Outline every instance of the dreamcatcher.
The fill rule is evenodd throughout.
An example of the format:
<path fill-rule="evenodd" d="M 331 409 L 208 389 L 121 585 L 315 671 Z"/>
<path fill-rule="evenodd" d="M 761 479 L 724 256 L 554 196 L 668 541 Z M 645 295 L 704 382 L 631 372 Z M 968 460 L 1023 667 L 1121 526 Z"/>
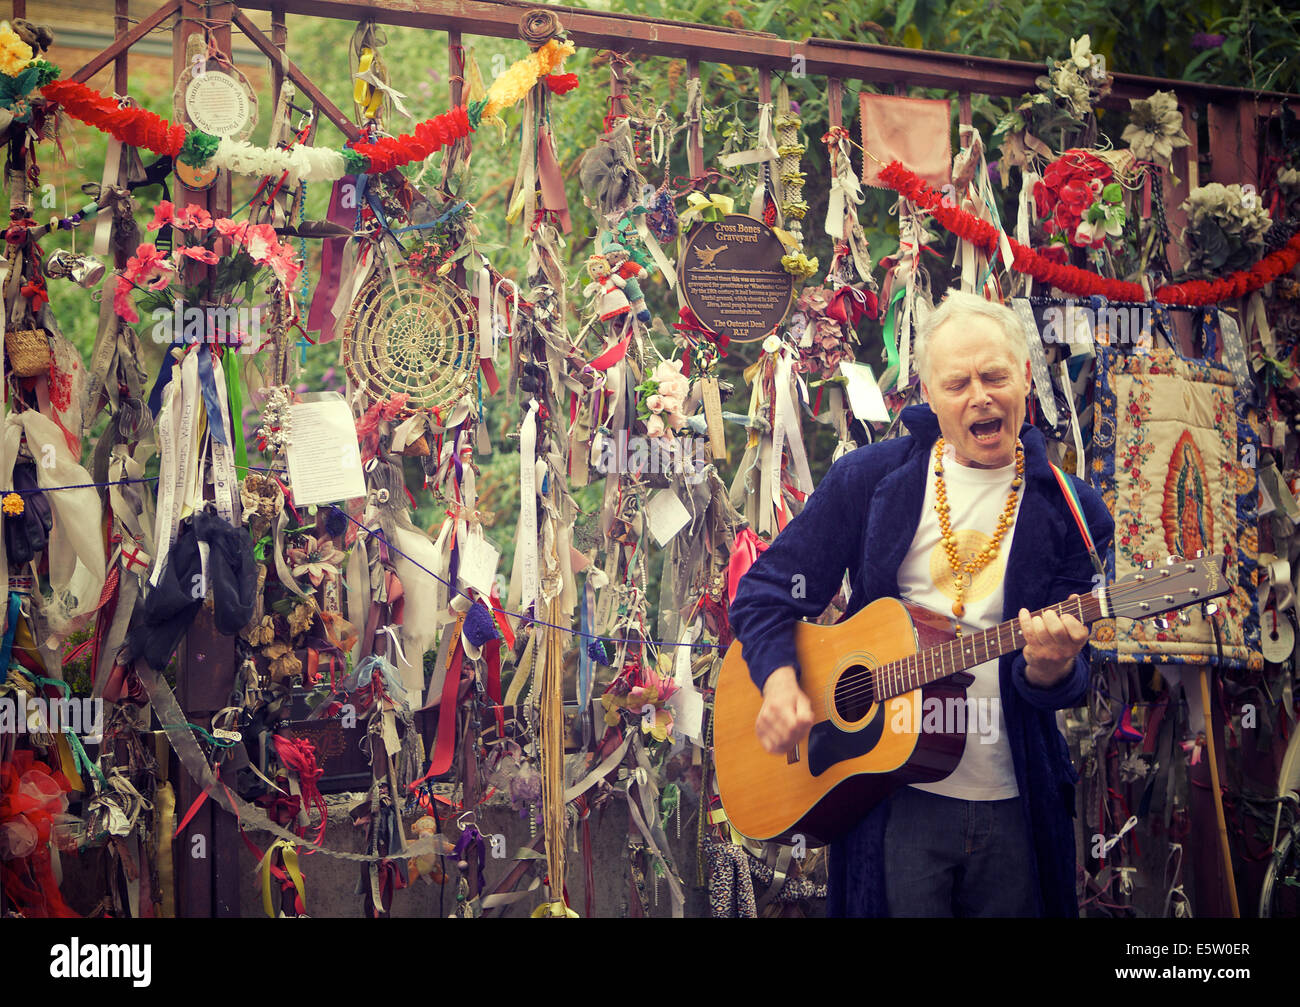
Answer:
<path fill-rule="evenodd" d="M 402 266 L 393 271 L 372 275 L 354 300 L 345 323 L 343 354 L 344 365 L 353 383 L 375 401 L 407 394 L 407 411 L 419 409 L 442 412 L 466 393 L 474 380 L 479 361 L 474 322 L 475 310 L 464 292 L 448 280 L 415 277 Z"/>

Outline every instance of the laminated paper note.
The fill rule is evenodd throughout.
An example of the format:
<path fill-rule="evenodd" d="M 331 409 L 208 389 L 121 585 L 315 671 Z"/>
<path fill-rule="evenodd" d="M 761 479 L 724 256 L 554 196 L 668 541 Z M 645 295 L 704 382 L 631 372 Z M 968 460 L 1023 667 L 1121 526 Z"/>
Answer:
<path fill-rule="evenodd" d="M 500 553 L 491 542 L 481 535 L 471 533 L 464 538 L 458 575 L 462 585 L 473 588 L 485 596 L 490 595 L 500 557 Z"/>
<path fill-rule="evenodd" d="M 650 532 L 660 547 L 664 546 L 684 527 L 690 522 L 691 515 L 672 490 L 664 489 L 653 495 L 648 501 L 645 512 Z"/>
<path fill-rule="evenodd" d="M 855 417 L 860 421 L 888 423 L 890 418 L 877 382 L 869 365 L 842 360 L 840 364 L 841 374 L 846 378 L 847 384 L 846 390 L 849 403 Z"/>
<path fill-rule="evenodd" d="M 290 440 L 287 450 L 287 458 L 295 505 L 300 506 L 331 503 L 365 496 L 366 492 L 354 420 L 346 401 L 337 394 L 327 393 L 316 399 L 292 404 Z"/>

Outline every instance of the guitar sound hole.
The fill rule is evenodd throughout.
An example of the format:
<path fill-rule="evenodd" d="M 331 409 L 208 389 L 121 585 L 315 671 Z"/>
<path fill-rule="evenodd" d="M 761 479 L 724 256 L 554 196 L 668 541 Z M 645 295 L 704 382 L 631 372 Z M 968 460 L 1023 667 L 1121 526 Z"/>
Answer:
<path fill-rule="evenodd" d="M 855 722 L 865 716 L 873 702 L 872 671 L 863 665 L 852 665 L 844 670 L 836 684 L 834 694 L 834 703 L 837 713 L 844 721 Z"/>

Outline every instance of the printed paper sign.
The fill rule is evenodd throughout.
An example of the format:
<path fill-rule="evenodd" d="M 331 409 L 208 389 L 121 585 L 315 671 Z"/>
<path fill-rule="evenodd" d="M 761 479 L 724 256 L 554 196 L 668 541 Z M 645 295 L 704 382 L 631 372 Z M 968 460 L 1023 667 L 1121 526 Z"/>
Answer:
<path fill-rule="evenodd" d="M 366 491 L 353 415 L 345 400 L 337 394 L 327 393 L 313 400 L 291 405 L 291 436 L 286 452 L 295 505 L 302 506 L 332 503 L 366 496 Z"/>

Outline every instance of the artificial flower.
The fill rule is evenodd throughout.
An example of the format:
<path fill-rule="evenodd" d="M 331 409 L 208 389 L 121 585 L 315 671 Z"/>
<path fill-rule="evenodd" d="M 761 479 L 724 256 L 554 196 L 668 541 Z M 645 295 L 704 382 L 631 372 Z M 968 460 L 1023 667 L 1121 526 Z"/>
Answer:
<path fill-rule="evenodd" d="M 0 21 L 0 72 L 11 77 L 17 77 L 32 60 L 33 54 L 31 47 L 20 38 L 7 21 Z"/>
<path fill-rule="evenodd" d="M 2 505 L 3 513 L 8 516 L 14 516 L 21 515 L 25 509 L 25 503 L 22 496 L 14 491 L 4 495 Z"/>
<path fill-rule="evenodd" d="M 242 242 L 248 224 L 225 218 L 219 218 L 214 221 L 214 226 L 220 236 Z"/>
<path fill-rule="evenodd" d="M 488 89 L 482 116 L 490 119 L 497 111 L 515 104 L 522 99 L 541 77 L 551 73 L 559 68 L 567 57 L 575 53 L 576 48 L 572 42 L 552 38 L 536 51 L 511 65 L 504 73 L 495 79 Z"/>
<path fill-rule="evenodd" d="M 198 204 L 188 204 L 173 212 L 172 226 L 182 230 L 207 229 L 213 227 L 213 219 L 208 211 L 202 206 Z"/>
<path fill-rule="evenodd" d="M 577 74 L 570 73 L 566 74 L 550 74 L 543 77 L 542 81 L 551 92 L 557 95 L 563 95 L 579 86 L 579 80 Z"/>
<path fill-rule="evenodd" d="M 220 258 L 212 251 L 200 245 L 201 246 L 186 246 L 179 250 L 179 254 L 191 259 L 207 264 L 217 264 Z"/>
<path fill-rule="evenodd" d="M 684 400 L 689 393 L 689 380 L 681 374 L 682 364 L 680 360 L 664 360 L 657 365 L 651 379 L 656 382 L 659 394 L 680 401 Z"/>
<path fill-rule="evenodd" d="M 314 536 L 308 535 L 301 546 L 289 548 L 286 556 L 293 565 L 292 572 L 296 578 L 305 574 L 310 578 L 313 585 L 318 587 L 326 577 L 336 577 L 339 572 L 339 564 L 345 560 L 345 554 L 335 548 L 331 539 L 324 537 L 319 540 Z"/>
<path fill-rule="evenodd" d="M 172 223 L 174 214 L 174 206 L 172 202 L 168 200 L 161 200 L 155 208 L 154 214 L 153 218 L 147 226 L 148 231 L 158 230 L 168 224 Z"/>
<path fill-rule="evenodd" d="M 1134 155 L 1139 161 L 1150 161 L 1162 169 L 1170 166 L 1174 150 L 1188 145 L 1190 141 L 1183 129 L 1183 120 L 1174 92 L 1156 91 L 1147 99 L 1130 99 L 1130 121 L 1120 138 L 1128 144 Z"/>

